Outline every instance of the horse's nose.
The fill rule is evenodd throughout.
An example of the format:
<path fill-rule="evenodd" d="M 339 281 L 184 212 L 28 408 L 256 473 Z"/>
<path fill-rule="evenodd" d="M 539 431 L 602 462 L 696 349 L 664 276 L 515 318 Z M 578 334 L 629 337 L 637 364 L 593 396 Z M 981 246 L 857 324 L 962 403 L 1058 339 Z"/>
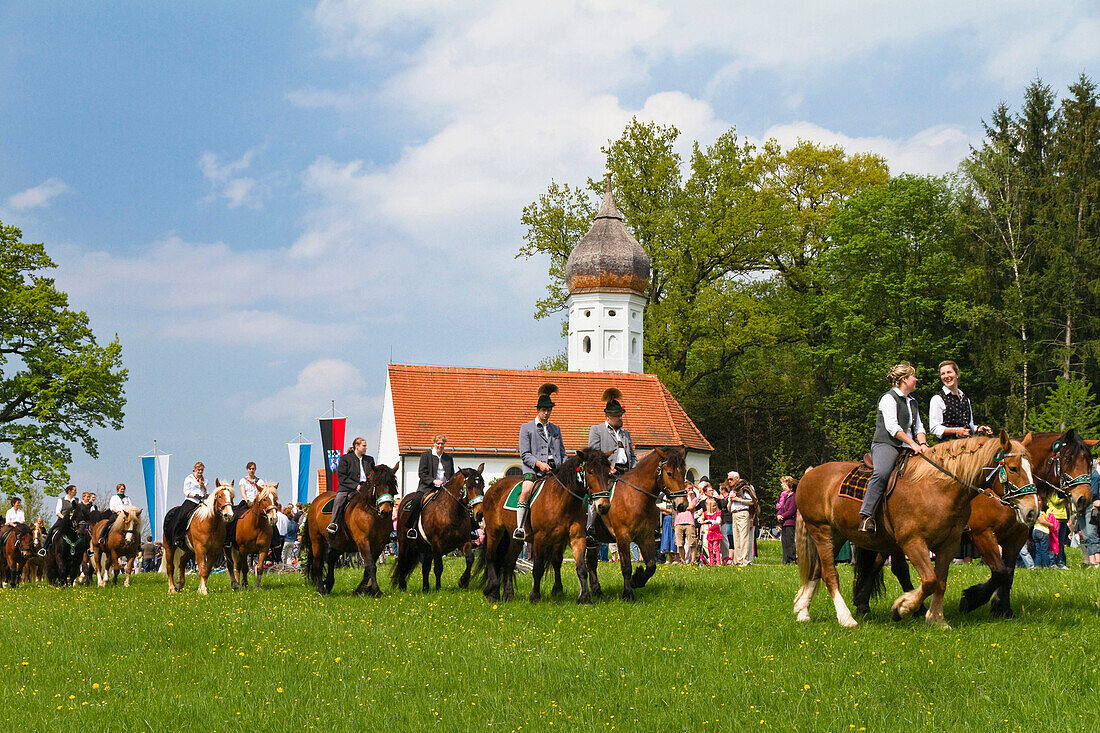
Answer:
<path fill-rule="evenodd" d="M 1078 496 L 1076 503 L 1076 509 L 1078 513 L 1084 513 L 1087 506 L 1089 500 L 1089 496 Z"/>
<path fill-rule="evenodd" d="M 1036 522 L 1038 514 L 1037 510 L 1033 508 L 1029 508 L 1025 515 L 1025 524 L 1032 525 Z"/>
<path fill-rule="evenodd" d="M 596 505 L 597 513 L 601 515 L 606 515 L 609 510 L 609 504 L 605 502 L 601 502 Z"/>

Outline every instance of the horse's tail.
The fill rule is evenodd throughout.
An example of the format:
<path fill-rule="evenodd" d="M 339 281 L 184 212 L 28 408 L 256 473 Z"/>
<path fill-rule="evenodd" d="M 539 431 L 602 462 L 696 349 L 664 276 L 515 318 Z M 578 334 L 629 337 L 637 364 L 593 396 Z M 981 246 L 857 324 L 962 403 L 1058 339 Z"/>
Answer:
<path fill-rule="evenodd" d="M 883 565 L 878 563 L 878 553 L 858 546 L 853 545 L 852 560 L 854 568 L 854 598 L 874 599 L 882 595 L 885 591 Z"/>
<path fill-rule="evenodd" d="M 804 586 L 809 582 L 821 576 L 821 565 L 817 547 L 807 529 L 802 515 L 799 511 L 796 515 L 796 552 L 801 582 Z"/>
<path fill-rule="evenodd" d="M 391 576 L 391 584 L 395 587 L 400 587 L 407 583 L 408 578 L 419 564 L 421 553 L 414 548 L 411 543 L 405 543 L 403 548 L 399 543 L 399 551 L 393 569 Z"/>
<path fill-rule="evenodd" d="M 300 568 L 310 584 L 317 584 L 316 574 L 313 569 L 314 562 L 313 543 L 309 534 L 308 517 L 303 519 L 302 530 L 301 534 L 302 538 L 300 553 Z"/>

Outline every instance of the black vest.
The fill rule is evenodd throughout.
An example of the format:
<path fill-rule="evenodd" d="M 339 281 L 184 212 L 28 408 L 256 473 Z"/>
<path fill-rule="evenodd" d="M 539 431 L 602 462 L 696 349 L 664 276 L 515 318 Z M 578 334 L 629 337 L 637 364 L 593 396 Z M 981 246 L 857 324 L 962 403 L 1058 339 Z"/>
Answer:
<path fill-rule="evenodd" d="M 939 394 L 944 401 L 943 424 L 946 427 L 960 428 L 964 427 L 969 428 L 972 418 L 972 412 L 969 398 L 965 394 L 957 395 L 953 392 L 949 391 L 945 393 L 941 390 Z"/>
<path fill-rule="evenodd" d="M 912 437 L 916 425 L 917 415 L 915 410 L 910 410 L 909 405 L 911 398 L 906 396 L 900 395 L 895 390 L 890 390 L 887 394 L 894 398 L 897 409 L 897 420 L 902 429 Z M 900 448 L 904 443 L 888 432 L 885 426 L 884 417 L 881 411 L 876 411 L 876 427 L 872 443 L 886 443 Z"/>

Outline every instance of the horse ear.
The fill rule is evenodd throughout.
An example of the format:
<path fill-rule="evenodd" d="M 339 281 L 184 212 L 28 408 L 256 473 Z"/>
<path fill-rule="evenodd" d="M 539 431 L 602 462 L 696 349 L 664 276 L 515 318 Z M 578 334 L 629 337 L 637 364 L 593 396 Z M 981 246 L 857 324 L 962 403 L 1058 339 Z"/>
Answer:
<path fill-rule="evenodd" d="M 478 473 L 482 473 L 484 470 L 485 464 L 483 461 L 478 467 L 477 469 Z"/>
<path fill-rule="evenodd" d="M 277 491 L 277 490 L 279 486 L 279 482 L 275 482 L 274 484 L 266 484 L 266 487 L 267 486 L 273 490 Z"/>
<path fill-rule="evenodd" d="M 1068 443 L 1074 442 L 1077 436 L 1075 428 L 1071 428 L 1066 431 L 1063 437 L 1063 442 Z"/>
<path fill-rule="evenodd" d="M 653 449 L 659 456 L 663 460 L 667 459 L 669 454 L 667 450 L 658 447 Z"/>
<path fill-rule="evenodd" d="M 1029 447 L 1031 443 L 1033 438 L 1033 434 L 1029 431 L 1021 440 L 1021 444 L 1025 446 L 1025 447 Z"/>
<path fill-rule="evenodd" d="M 1095 447 L 1099 442 L 1100 444 L 1100 440 L 1091 440 L 1085 439 L 1084 441 L 1090 448 Z"/>
<path fill-rule="evenodd" d="M 398 473 L 400 464 L 400 460 L 394 464 L 392 471 L 396 474 Z"/>
<path fill-rule="evenodd" d="M 138 508 L 135 516 L 140 516 L 144 509 Z"/>
<path fill-rule="evenodd" d="M 1000 442 L 1003 449 L 1008 449 L 1010 444 L 1010 440 L 1008 435 L 1006 431 L 1002 429 L 999 436 Z"/>

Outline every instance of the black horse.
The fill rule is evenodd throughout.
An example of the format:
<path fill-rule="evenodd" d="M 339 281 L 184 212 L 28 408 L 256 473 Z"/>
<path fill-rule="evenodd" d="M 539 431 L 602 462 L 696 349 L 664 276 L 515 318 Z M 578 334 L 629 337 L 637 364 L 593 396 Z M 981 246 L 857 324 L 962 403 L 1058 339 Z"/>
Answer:
<path fill-rule="evenodd" d="M 82 504 L 74 504 L 49 530 L 46 541 L 46 572 L 48 581 L 59 586 L 75 584 L 82 572 L 82 561 L 90 545 L 90 517 L 89 508 Z"/>

